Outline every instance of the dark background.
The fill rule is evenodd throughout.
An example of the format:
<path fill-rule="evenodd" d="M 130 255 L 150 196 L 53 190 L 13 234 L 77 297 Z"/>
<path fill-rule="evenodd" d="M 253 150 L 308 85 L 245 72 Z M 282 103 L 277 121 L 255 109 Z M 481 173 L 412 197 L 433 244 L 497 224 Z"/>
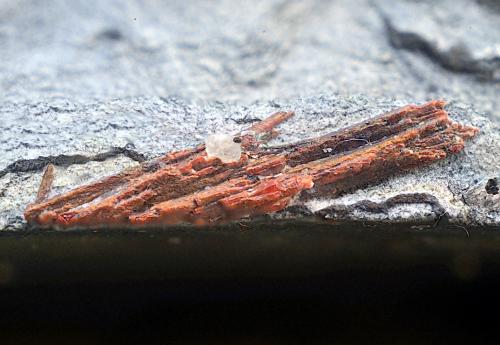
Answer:
<path fill-rule="evenodd" d="M 237 226 L 219 229 L 181 229 L 165 231 L 133 232 L 23 233 L 3 237 L 0 246 L 0 327 L 3 343 L 50 344 L 66 343 L 85 344 L 122 343 L 139 344 L 201 343 L 206 344 L 358 344 L 375 343 L 438 344 L 487 343 L 495 339 L 500 281 L 498 229 L 461 228 L 449 225 L 436 228 L 382 227 L 354 224 L 316 226 L 294 223 L 239 230 Z"/>

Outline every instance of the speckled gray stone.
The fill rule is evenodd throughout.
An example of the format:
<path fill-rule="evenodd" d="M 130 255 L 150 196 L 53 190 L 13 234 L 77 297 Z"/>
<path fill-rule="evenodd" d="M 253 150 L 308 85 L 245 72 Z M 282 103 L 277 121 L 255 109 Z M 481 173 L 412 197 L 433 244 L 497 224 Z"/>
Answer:
<path fill-rule="evenodd" d="M 500 84 L 478 80 L 474 74 L 458 73 L 442 67 L 436 57 L 405 49 L 412 43 L 402 41 L 402 47 L 394 47 L 386 22 L 404 39 L 407 30 L 421 42 L 443 53 L 450 46 L 464 47 L 477 60 L 484 55 L 498 64 L 498 37 L 500 12 L 493 10 L 487 1 L 476 2 L 467 0 L 411 1 L 339 0 L 285 1 L 279 0 L 243 1 L 221 0 L 204 3 L 197 1 L 139 1 L 53 0 L 48 3 L 30 0 L 0 2 L 0 86 L 2 90 L 2 101 L 27 102 L 62 100 L 86 103 L 95 99 L 152 96 L 166 97 L 177 96 L 193 101 L 237 101 L 247 103 L 262 99 L 285 98 L 335 92 L 347 95 L 360 93 L 375 97 L 418 98 L 447 98 L 473 105 L 490 116 L 500 119 L 499 106 Z M 410 25 L 416 22 L 424 22 L 430 25 Z"/>
<path fill-rule="evenodd" d="M 287 142 L 324 133 L 404 104 L 440 98 L 451 101 L 448 109 L 454 119 L 480 126 L 481 132 L 466 148 L 465 152 L 437 164 L 333 200 L 317 200 L 295 208 L 318 216 L 401 221 L 434 218 L 444 209 L 451 222 L 499 224 L 498 198 L 484 191 L 485 181 L 499 175 L 500 84 L 497 80 L 500 11 L 488 1 L 402 1 L 266 1 L 238 2 L 223 0 L 201 4 L 197 1 L 168 2 L 160 1 L 107 1 L 87 0 L 39 2 L 32 0 L 0 2 L 0 196 L 0 229 L 23 227 L 22 210 L 34 198 L 44 164 L 49 161 L 57 163 L 56 191 L 62 191 L 173 149 L 180 149 L 202 142 L 208 134 L 219 131 L 236 132 L 250 122 L 277 110 L 295 110 L 298 116 L 282 126 L 282 136 L 275 142 Z M 393 197 L 409 193 L 428 195 L 423 199 L 437 202 L 389 206 Z M 469 60 L 458 59 L 458 68 L 451 68 L 442 60 L 455 57 L 451 47 L 461 46 Z M 379 204 L 379 212 L 368 212 L 362 200 L 371 200 Z M 480 65 L 487 69 L 462 70 L 469 65 Z M 430 25 L 411 25 L 422 17 Z M 414 38 L 418 39 L 417 50 L 411 43 Z"/>
<path fill-rule="evenodd" d="M 453 71 L 475 74 L 479 78 L 494 81 L 500 81 L 500 45 L 498 41 L 500 34 L 500 25 L 497 14 L 488 8 L 471 1 L 453 0 L 443 0 L 439 3 L 440 11 L 435 11 L 435 3 L 430 1 L 410 2 L 394 1 L 390 0 L 381 3 L 381 8 L 386 21 L 390 42 L 397 48 L 419 51 L 444 67 Z M 477 30 L 476 25 L 481 22 L 490 30 Z"/>

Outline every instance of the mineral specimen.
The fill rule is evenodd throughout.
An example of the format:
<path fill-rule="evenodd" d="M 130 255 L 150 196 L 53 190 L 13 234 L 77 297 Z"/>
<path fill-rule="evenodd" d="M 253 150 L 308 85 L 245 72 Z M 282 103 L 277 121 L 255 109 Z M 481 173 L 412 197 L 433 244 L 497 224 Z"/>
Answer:
<path fill-rule="evenodd" d="M 477 132 L 476 128 L 452 122 L 444 109 L 445 101 L 433 101 L 420 106 L 409 105 L 324 136 L 286 145 L 271 147 L 261 147 L 262 143 L 277 135 L 275 127 L 292 116 L 293 112 L 279 112 L 260 122 L 234 137 L 218 135 L 207 139 L 206 145 L 168 154 L 130 169 L 46 200 L 41 200 L 50 188 L 51 172 L 47 171 L 44 175 L 39 199 L 25 210 L 25 219 L 32 225 L 67 228 L 72 227 L 137 226 L 185 223 L 208 225 L 279 211 L 301 200 L 324 195 L 335 196 L 376 182 L 389 176 L 444 159 L 448 154 L 460 152 L 464 146 L 464 140 L 473 137 Z"/>

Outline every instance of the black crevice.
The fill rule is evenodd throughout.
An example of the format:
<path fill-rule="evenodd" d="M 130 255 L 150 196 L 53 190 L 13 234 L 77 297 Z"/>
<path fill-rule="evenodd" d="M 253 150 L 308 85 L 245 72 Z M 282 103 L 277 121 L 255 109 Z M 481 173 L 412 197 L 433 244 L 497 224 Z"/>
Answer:
<path fill-rule="evenodd" d="M 345 217 L 354 210 L 358 210 L 373 213 L 383 213 L 387 214 L 390 209 L 398 205 L 407 204 L 427 204 L 431 206 L 433 213 L 440 217 L 446 213 L 446 211 L 435 196 L 427 193 L 411 193 L 409 194 L 402 194 L 389 198 L 384 201 L 378 203 L 370 200 L 362 200 L 351 205 L 333 205 L 319 211 L 316 214 L 323 217 L 333 213 L 339 216 Z"/>
<path fill-rule="evenodd" d="M 92 161 L 104 161 L 107 159 L 115 157 L 119 155 L 123 155 L 137 162 L 144 162 L 146 159 L 144 155 L 134 150 L 132 145 L 127 145 L 123 147 L 113 147 L 109 150 L 104 152 L 89 156 L 80 154 L 70 155 L 63 154 L 55 156 L 42 156 L 32 159 L 21 159 L 16 161 L 9 165 L 4 169 L 0 171 L 0 177 L 2 177 L 8 173 L 29 172 L 42 171 L 49 163 L 58 166 L 69 166 L 75 164 L 85 164 Z"/>
<path fill-rule="evenodd" d="M 389 41 L 392 47 L 396 49 L 402 49 L 421 53 L 443 68 L 453 72 L 460 73 L 473 74 L 483 81 L 495 81 L 495 71 L 498 66 L 498 61 L 493 60 L 474 60 L 466 46 L 460 45 L 453 47 L 446 51 L 440 51 L 424 38 L 419 35 L 412 32 L 404 32 L 397 29 L 392 25 L 389 19 L 382 15 L 386 28 Z"/>

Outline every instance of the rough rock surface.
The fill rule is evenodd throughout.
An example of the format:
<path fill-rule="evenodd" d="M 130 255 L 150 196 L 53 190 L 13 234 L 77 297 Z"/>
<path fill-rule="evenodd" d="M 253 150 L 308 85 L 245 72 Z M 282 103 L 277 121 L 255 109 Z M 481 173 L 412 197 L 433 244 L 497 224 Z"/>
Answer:
<path fill-rule="evenodd" d="M 324 133 L 405 104 L 440 98 L 451 101 L 448 110 L 453 119 L 480 127 L 480 135 L 466 146 L 465 152 L 432 166 L 334 200 L 317 200 L 294 209 L 300 213 L 314 213 L 327 218 L 402 220 L 438 219 L 444 212 L 454 222 L 500 224 L 499 196 L 486 191 L 488 181 L 500 175 L 500 164 L 497 156 L 500 151 L 500 103 L 499 60 L 500 11 L 493 1 L 334 1 L 267 1 L 238 3 L 224 0 L 209 3 L 149 1 L 145 2 L 53 1 L 49 3 L 22 0 L 15 2 L 0 2 L 0 95 L 0 229 L 23 227 L 21 211 L 35 196 L 43 166 L 49 161 L 57 164 L 56 191 L 62 191 L 167 151 L 197 144 L 213 132 L 236 132 L 247 124 L 278 110 L 296 110 L 296 117 L 281 127 L 280 141 L 287 142 Z"/>
<path fill-rule="evenodd" d="M 0 175 L 4 175 L 1 180 L 0 218 L 5 226 L 22 223 L 21 212 L 27 203 L 33 200 L 41 177 L 41 166 L 37 165 L 38 157 L 53 156 L 49 160 L 58 164 L 53 147 L 65 148 L 60 154 L 74 153 L 78 149 L 87 151 L 81 153 L 96 157 L 94 151 L 105 151 L 107 147 L 125 145 L 153 156 L 178 148 L 195 145 L 208 135 L 224 127 L 229 132 L 238 132 L 248 118 L 263 117 L 277 110 L 295 109 L 296 116 L 281 126 L 282 135 L 274 143 L 307 138 L 312 133 L 320 135 L 392 109 L 407 102 L 367 98 L 362 96 L 346 97 L 332 95 L 285 101 L 260 102 L 247 106 L 232 104 L 213 103 L 202 106 L 186 104 L 178 100 L 166 100 L 142 98 L 98 103 L 82 106 L 72 105 L 71 120 L 63 124 L 48 119 L 61 112 L 51 110 L 40 117 L 47 126 L 30 128 L 32 135 L 39 139 L 36 149 L 32 149 L 32 155 L 24 155 L 21 161 L 4 161 L 7 167 Z M 498 126 L 466 106 L 451 103 L 448 108 L 451 117 L 461 122 L 478 126 L 481 131 L 477 137 L 467 144 L 464 152 L 433 165 L 386 181 L 378 185 L 332 200 L 325 199 L 310 201 L 304 205 L 308 211 L 318 213 L 321 217 L 336 218 L 403 220 L 421 220 L 436 219 L 445 213 L 452 221 L 464 223 L 495 223 L 499 221 L 498 195 L 488 194 L 483 180 L 495 177 L 499 167 L 496 157 L 490 152 L 500 151 L 500 131 Z M 108 159 L 103 162 L 82 160 L 82 164 L 62 163 L 56 174 L 56 192 L 63 191 L 82 183 L 138 163 L 117 151 L 116 157 Z M 31 106 L 18 106 L 17 119 L 12 118 L 13 123 L 1 128 L 2 132 L 15 137 L 21 128 L 26 126 L 22 119 L 30 116 Z M 414 196 L 388 206 L 371 210 L 355 203 L 365 200 L 381 203 L 401 194 Z M 127 112 L 127 120 L 135 125 L 125 131 L 110 125 L 117 119 L 111 114 L 106 116 L 106 109 L 113 109 L 118 113 Z M 478 184 L 482 193 L 474 198 L 464 199 Z M 85 136 L 79 124 L 85 121 L 96 124 L 85 128 Z M 19 155 L 26 149 L 22 146 L 9 149 Z M 63 131 L 60 135 L 53 137 L 56 130 Z M 492 199 L 489 203 L 482 202 L 485 198 Z M 89 139 L 95 146 L 86 145 Z M 92 138 L 102 138 L 92 142 Z M 343 207 L 339 213 L 338 205 Z"/>
<path fill-rule="evenodd" d="M 385 20 L 391 44 L 397 48 L 418 51 L 445 68 L 453 71 L 472 74 L 481 79 L 496 82 L 500 81 L 500 45 L 497 38 L 500 34 L 500 25 L 498 21 L 498 14 L 469 1 L 463 3 L 450 0 L 443 0 L 441 4 L 447 11 L 434 11 L 433 2 L 405 2 L 388 0 L 381 3 L 381 13 Z M 487 31 L 477 30 L 475 25 L 481 21 L 491 29 Z M 461 28 L 465 28 L 467 34 L 465 35 Z M 421 16 L 422 12 L 428 15 Z"/>

